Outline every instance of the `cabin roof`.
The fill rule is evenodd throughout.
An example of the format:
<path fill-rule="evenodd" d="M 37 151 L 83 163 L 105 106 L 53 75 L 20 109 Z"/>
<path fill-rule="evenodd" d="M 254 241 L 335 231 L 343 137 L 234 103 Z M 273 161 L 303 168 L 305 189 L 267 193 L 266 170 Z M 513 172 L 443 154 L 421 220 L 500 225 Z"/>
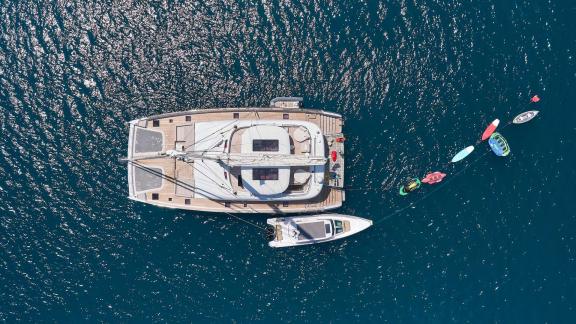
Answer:
<path fill-rule="evenodd" d="M 242 135 L 242 142 L 241 153 L 247 153 L 284 154 L 290 154 L 290 138 L 288 132 L 283 128 L 278 126 L 262 125 L 256 125 L 248 128 Z M 290 167 L 284 167 L 280 168 L 276 167 L 242 167 L 241 175 L 245 186 L 249 191 L 256 195 L 275 195 L 280 194 L 287 190 L 290 182 Z"/>

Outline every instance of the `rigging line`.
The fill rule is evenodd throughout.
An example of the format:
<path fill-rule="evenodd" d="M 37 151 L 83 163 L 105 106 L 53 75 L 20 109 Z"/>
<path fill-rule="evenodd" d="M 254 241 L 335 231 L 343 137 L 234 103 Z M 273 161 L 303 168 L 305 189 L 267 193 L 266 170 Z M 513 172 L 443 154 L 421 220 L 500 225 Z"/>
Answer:
<path fill-rule="evenodd" d="M 228 214 L 227 215 L 237 219 L 238 220 L 242 221 L 257 228 L 264 230 L 266 230 L 266 228 L 249 221 L 242 218 L 233 214 L 227 212 L 223 212 L 224 214 Z"/>
<path fill-rule="evenodd" d="M 195 167 L 194 170 L 197 171 L 207 178 L 212 182 L 217 185 L 217 186 L 230 192 L 233 193 L 233 189 L 232 189 L 230 184 L 225 181 L 222 181 L 224 179 L 222 179 L 212 171 L 209 171 L 221 181 L 227 184 L 229 186 L 226 186 L 217 182 L 211 177 L 209 177 L 206 173 L 202 172 L 199 168 Z"/>
<path fill-rule="evenodd" d="M 159 159 L 163 159 L 167 157 L 167 155 L 163 154 L 162 155 L 146 156 L 134 158 L 122 158 L 119 160 L 124 161 L 125 161 L 129 163 L 132 162 L 136 162 L 142 160 L 150 160 Z"/>
<path fill-rule="evenodd" d="M 259 119 L 260 119 L 259 113 L 257 111 L 255 107 L 253 108 L 253 112 L 254 112 L 256 117 Z"/>
<path fill-rule="evenodd" d="M 213 152 L 215 151 L 211 151 L 213 148 L 218 147 L 221 143 L 222 142 L 217 142 L 211 147 L 204 150 L 198 151 L 194 150 L 188 152 L 193 153 Z M 195 142 L 185 147 L 184 150 L 188 149 L 189 148 L 195 144 L 203 141 L 208 137 L 215 134 L 218 130 L 217 131 L 212 133 L 198 141 Z M 230 148 L 240 146 L 244 145 L 241 143 L 235 144 L 229 143 L 228 147 Z M 294 145 L 290 144 L 287 146 L 291 151 Z M 219 129 L 219 130 L 223 129 L 229 126 L 230 125 L 226 125 Z M 256 130 L 258 131 L 258 136 L 262 137 L 257 128 Z M 281 145 L 278 147 L 286 147 L 286 145 Z M 260 118 L 258 113 L 254 111 L 258 117 L 259 118 Z M 244 126 L 237 129 L 244 128 L 249 128 Z M 251 123 L 250 127 L 255 126 L 253 125 L 255 124 Z"/>
<path fill-rule="evenodd" d="M 194 151 L 188 151 L 185 153 L 198 153 L 202 155 L 203 157 L 205 153 L 232 153 L 219 148 L 222 143 L 223 142 L 217 142 L 212 146 L 204 150 L 198 151 L 192 150 Z M 279 149 L 280 148 L 288 148 L 291 153 L 294 147 L 295 149 L 295 145 L 290 145 L 278 144 Z M 243 145 L 242 143 L 234 144 L 229 143 L 228 148 L 230 149 L 233 147 L 238 147 Z M 311 152 L 301 153 L 300 155 L 303 155 Z M 305 143 L 300 143 L 300 145 L 305 145 Z M 289 153 L 292 155 L 297 155 L 299 154 L 295 154 Z M 255 153 L 257 152 L 252 152 Z M 314 157 L 316 156 L 311 156 Z"/>
<path fill-rule="evenodd" d="M 292 145 L 288 144 L 289 145 L 280 144 L 280 143 L 278 144 L 279 148 L 284 148 L 288 147 L 288 148 L 292 149 Z M 233 144 L 231 143 L 228 146 L 229 148 L 236 147 L 244 145 L 241 143 Z M 311 140 L 309 139 L 308 139 L 304 141 L 305 142 Z M 302 144 L 303 142 L 298 142 Z M 259 134 L 260 136 L 260 133 Z"/>
<path fill-rule="evenodd" d="M 430 192 L 426 194 L 422 197 L 406 206 L 387 215 L 379 219 L 378 221 L 374 222 L 374 224 L 377 224 L 392 217 L 405 210 L 411 207 L 424 200 L 434 193 L 443 188 L 450 182 L 454 179 L 461 174 L 471 166 L 475 164 L 482 158 L 490 152 L 490 149 L 483 154 L 471 163 L 454 174 L 446 181 L 442 184 Z"/>
<path fill-rule="evenodd" d="M 234 119 L 225 125 L 217 129 L 213 132 L 198 140 L 184 148 L 184 150 L 185 150 L 194 145 L 200 143 L 218 132 L 223 130 L 224 129 L 237 122 L 238 120 L 236 119 Z"/>
<path fill-rule="evenodd" d="M 168 176 L 160 172 L 155 171 L 148 167 L 139 163 L 135 162 L 131 162 L 137 167 L 147 172 L 155 175 L 167 180 L 172 183 L 176 186 L 184 188 L 191 191 L 195 193 L 199 193 L 206 192 L 206 190 L 190 185 L 179 180 L 173 177 Z M 227 188 L 216 182 L 211 178 L 201 171 L 196 168 L 192 167 L 197 171 L 205 176 L 217 185 L 222 188 L 231 192 L 232 192 L 231 188 Z M 218 179 L 221 180 L 223 179 Z"/>
<path fill-rule="evenodd" d="M 222 143 L 223 145 L 224 140 L 223 139 L 219 141 L 218 141 L 214 144 L 208 148 L 201 151 L 200 151 L 202 156 L 205 154 L 203 153 L 209 152 L 213 149 L 220 146 Z"/>
<path fill-rule="evenodd" d="M 184 151 L 192 146 L 202 142 L 204 141 L 218 132 L 221 131 L 227 127 L 228 127 L 234 123 L 238 122 L 236 121 L 238 120 L 232 120 L 231 122 L 217 129 L 213 132 L 207 135 L 199 140 L 195 141 L 191 144 L 185 147 L 184 146 Z"/>
<path fill-rule="evenodd" d="M 193 143 L 184 148 L 184 150 L 185 150 L 194 145 L 202 142 L 218 132 L 228 127 L 234 123 L 235 123 L 239 120 L 234 119 L 229 123 L 225 125 L 213 132 L 204 137 L 197 141 L 196 141 Z M 258 118 L 259 119 L 261 118 L 256 110 L 252 110 L 247 117 L 251 117 L 249 116 L 254 113 Z"/>

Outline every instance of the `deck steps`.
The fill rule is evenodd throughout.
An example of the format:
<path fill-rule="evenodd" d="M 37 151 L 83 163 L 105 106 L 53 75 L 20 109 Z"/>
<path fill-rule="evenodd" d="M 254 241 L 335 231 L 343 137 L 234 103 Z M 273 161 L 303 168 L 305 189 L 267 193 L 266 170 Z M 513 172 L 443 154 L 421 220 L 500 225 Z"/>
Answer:
<path fill-rule="evenodd" d="M 318 208 L 331 207 L 337 205 L 341 205 L 342 201 L 342 191 L 338 189 L 334 188 L 331 188 L 329 192 L 321 202 L 319 202 L 307 204 L 307 207 L 314 208 Z"/>
<path fill-rule="evenodd" d="M 309 121 L 317 124 L 325 135 L 337 134 L 342 132 L 342 126 L 341 119 L 334 117 L 326 115 L 317 115 L 312 118 L 311 119 L 309 115 Z"/>

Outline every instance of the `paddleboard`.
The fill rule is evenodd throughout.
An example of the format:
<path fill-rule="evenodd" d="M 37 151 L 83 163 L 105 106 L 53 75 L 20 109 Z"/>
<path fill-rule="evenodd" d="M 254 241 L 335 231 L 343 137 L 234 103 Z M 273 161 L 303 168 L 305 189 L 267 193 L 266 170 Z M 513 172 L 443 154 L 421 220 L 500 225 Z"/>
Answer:
<path fill-rule="evenodd" d="M 481 140 L 483 141 L 489 138 L 494 132 L 498 126 L 500 121 L 498 120 L 500 119 L 495 119 L 492 123 L 488 125 L 484 132 L 483 132 Z"/>
<path fill-rule="evenodd" d="M 459 152 L 452 158 L 451 162 L 454 163 L 459 161 L 467 157 L 470 153 L 474 151 L 474 146 L 469 146 Z"/>
<path fill-rule="evenodd" d="M 442 181 L 442 179 L 447 175 L 444 173 L 440 172 L 436 171 L 438 172 L 435 172 L 427 174 L 425 178 L 420 181 L 423 183 L 434 184 Z"/>

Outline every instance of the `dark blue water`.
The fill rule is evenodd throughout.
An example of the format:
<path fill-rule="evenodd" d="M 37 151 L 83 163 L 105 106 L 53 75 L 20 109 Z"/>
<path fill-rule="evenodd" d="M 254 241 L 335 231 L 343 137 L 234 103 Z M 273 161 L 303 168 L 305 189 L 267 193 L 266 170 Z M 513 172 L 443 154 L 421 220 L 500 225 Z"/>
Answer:
<path fill-rule="evenodd" d="M 0 321 L 53 322 L 143 322 L 284 321 L 424 323 L 574 323 L 576 316 L 576 195 L 575 56 L 576 4 L 572 1 L 431 1 L 409 2 L 344 1 L 180 2 L 9 1 L 0 2 Z M 288 95 L 305 96 L 306 105 L 336 111 L 346 118 L 348 182 L 347 202 L 340 211 L 382 221 L 366 232 L 341 242 L 293 249 L 271 250 L 260 230 L 224 215 L 165 210 L 127 200 L 126 167 L 116 161 L 126 153 L 127 137 L 126 121 L 147 115 L 197 108 L 266 105 L 272 97 Z M 501 129 L 513 152 L 505 159 L 486 153 L 487 145 L 478 145 L 472 157 L 456 165 L 444 166 L 459 149 L 475 143 L 486 125 L 496 117 L 509 122 L 516 114 L 533 107 L 542 113 L 530 123 Z M 397 196 L 398 186 L 407 178 L 438 170 L 449 173 L 446 185 L 422 201 L 435 187 L 426 187 L 408 197 Z M 530 106 L 529 98 L 537 93 L 543 101 Z M 249 220 L 264 225 L 264 216 L 247 216 Z M 412 202 L 418 203 L 390 217 L 385 217 Z"/>

